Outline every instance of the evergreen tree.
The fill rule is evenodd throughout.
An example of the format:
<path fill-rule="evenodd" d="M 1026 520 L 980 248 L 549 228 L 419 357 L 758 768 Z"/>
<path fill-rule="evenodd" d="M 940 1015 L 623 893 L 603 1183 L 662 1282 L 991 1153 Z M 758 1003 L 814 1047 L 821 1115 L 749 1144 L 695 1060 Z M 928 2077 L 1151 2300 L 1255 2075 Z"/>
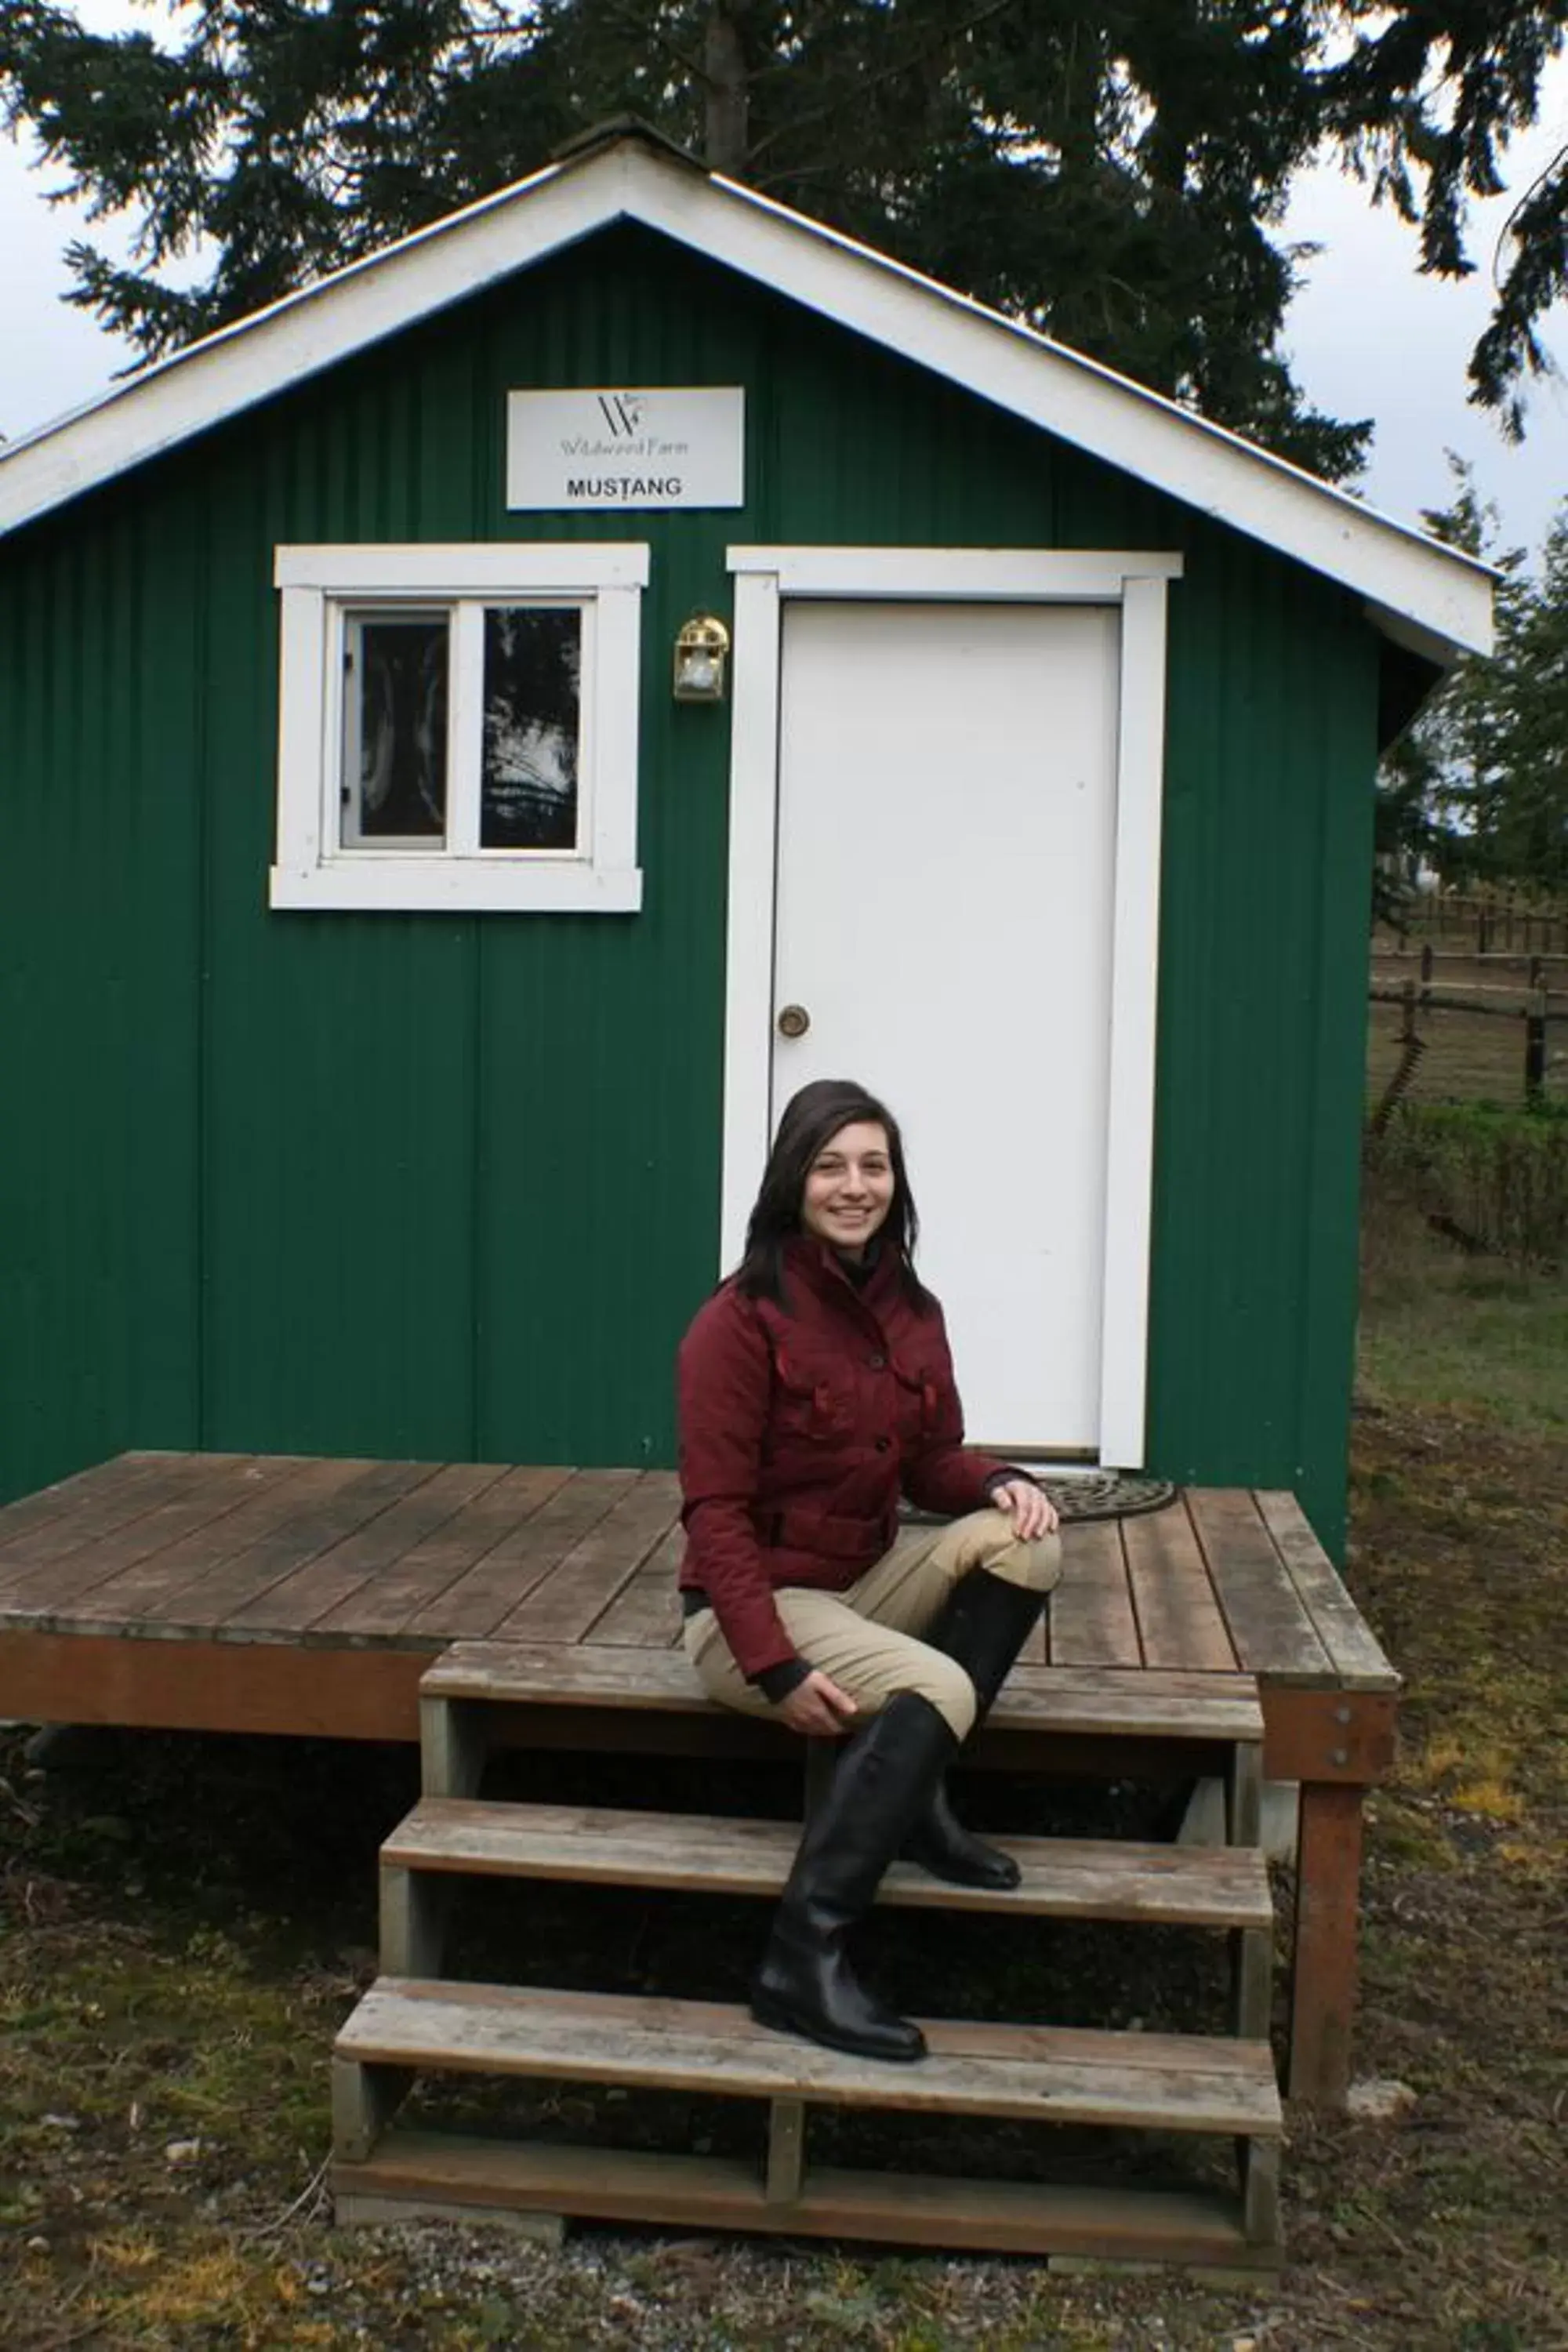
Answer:
<path fill-rule="evenodd" d="M 1568 503 L 1560 509 L 1547 535 L 1539 577 L 1531 577 L 1523 549 L 1499 549 L 1497 510 L 1479 499 L 1468 467 L 1451 458 L 1458 488 L 1451 506 L 1423 517 L 1435 534 L 1499 567 L 1494 653 L 1464 657 L 1384 761 L 1379 793 L 1379 848 L 1407 874 L 1418 861 L 1430 863 L 1450 882 L 1486 880 L 1556 892 L 1568 888 Z"/>
<path fill-rule="evenodd" d="M 1542 75 L 1568 36 L 1568 0 L 1407 0 L 1390 7 L 1377 0 L 1352 0 L 1331 13 L 1357 22 L 1357 38 L 1323 82 L 1324 129 L 1375 194 L 1419 228 L 1423 269 L 1453 278 L 1472 274 L 1477 266 L 1467 242 L 1468 199 L 1497 195 L 1504 187 L 1500 159 L 1510 135 L 1539 119 Z M 1473 401 L 1500 412 L 1511 438 L 1523 434 L 1525 381 L 1556 371 L 1537 330 L 1543 314 L 1568 291 L 1568 146 L 1565 142 L 1515 206 L 1501 245 L 1497 302 L 1468 363 Z"/>
<path fill-rule="evenodd" d="M 1291 176 L 1327 145 L 1421 226 L 1424 267 L 1462 274 L 1468 198 L 1497 192 L 1507 139 L 1537 114 L 1542 72 L 1563 41 L 1568 0 L 1110 0 L 1093 9 L 1079 0 L 193 0 L 162 32 L 89 33 L 64 0 L 0 0 L 0 108 L 35 135 L 99 217 L 128 212 L 139 231 L 131 268 L 80 242 L 68 249 L 79 300 L 147 357 L 172 349 L 533 170 L 596 120 L 632 110 L 723 172 L 967 290 L 1333 478 L 1354 472 L 1369 431 L 1312 414 L 1291 378 L 1279 337 L 1300 258 L 1279 236 Z M 1498 309 L 1471 367 L 1477 393 L 1519 426 L 1522 379 L 1548 364 L 1537 322 L 1568 281 L 1568 154 L 1529 192 L 1515 215 Z M 177 288 L 166 267 L 212 256 L 205 278 Z"/>
<path fill-rule="evenodd" d="M 1278 236 L 1290 176 L 1315 140 L 1319 0 L 1131 0 L 1092 11 L 1074 0 L 205 0 L 164 34 L 93 35 L 55 0 L 10 0 L 0 11 L 0 91 L 99 215 L 128 210 L 141 229 L 131 268 L 81 242 L 69 248 L 75 294 L 146 356 L 161 353 L 534 169 L 595 120 L 631 110 L 717 168 L 958 286 L 1330 477 L 1354 470 L 1369 429 L 1313 415 L 1292 381 L 1279 339 L 1298 263 Z M 176 289 L 164 266 L 211 253 L 205 278 Z"/>

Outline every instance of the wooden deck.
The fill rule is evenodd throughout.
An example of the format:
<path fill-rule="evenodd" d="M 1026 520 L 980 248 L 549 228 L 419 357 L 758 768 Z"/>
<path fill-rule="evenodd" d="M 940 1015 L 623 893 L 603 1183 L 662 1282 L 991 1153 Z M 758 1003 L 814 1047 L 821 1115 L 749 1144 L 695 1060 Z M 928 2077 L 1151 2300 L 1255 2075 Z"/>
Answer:
<path fill-rule="evenodd" d="M 615 1650 L 668 1649 L 678 1637 L 679 1492 L 670 1473 L 215 1454 L 130 1454 L 0 1510 L 0 1717 L 154 1727 L 416 1740 L 418 1679 L 433 1657 L 458 1640 Z M 1289 1495 L 1194 1489 L 1161 1512 L 1064 1528 L 1064 1573 L 1032 1660 L 1058 1668 L 1256 1675 L 1262 1688 L 1267 1774 L 1302 1783 L 1294 2089 L 1331 2098 L 1347 2079 L 1363 1795 L 1391 1761 L 1398 1679 Z M 786 1736 L 715 1711 L 674 1724 L 621 1720 L 625 1745 L 753 1745 Z M 582 1722 L 540 1727 L 542 1736 L 583 1738 Z M 1017 1760 L 999 1738 L 991 1760 Z"/>

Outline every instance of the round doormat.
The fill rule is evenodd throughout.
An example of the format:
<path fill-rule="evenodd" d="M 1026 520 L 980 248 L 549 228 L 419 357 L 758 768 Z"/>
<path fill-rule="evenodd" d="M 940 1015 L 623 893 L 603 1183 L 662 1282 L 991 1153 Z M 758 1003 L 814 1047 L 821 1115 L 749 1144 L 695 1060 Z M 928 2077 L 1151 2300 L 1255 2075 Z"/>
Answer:
<path fill-rule="evenodd" d="M 1134 1475 L 1105 1471 L 1067 1477 L 1053 1477 L 1041 1472 L 1037 1479 L 1049 1496 L 1063 1520 L 1089 1520 L 1131 1516 L 1164 1508 L 1176 1497 L 1175 1484 Z"/>
<path fill-rule="evenodd" d="M 1112 1518 L 1152 1512 L 1168 1507 L 1178 1494 L 1174 1483 L 1133 1475 L 1104 1471 L 1054 1477 L 1041 1471 L 1036 1480 L 1048 1495 L 1063 1522 Z M 944 1515 L 924 1512 L 906 1504 L 900 1510 L 900 1519 L 907 1524 L 944 1524 Z"/>

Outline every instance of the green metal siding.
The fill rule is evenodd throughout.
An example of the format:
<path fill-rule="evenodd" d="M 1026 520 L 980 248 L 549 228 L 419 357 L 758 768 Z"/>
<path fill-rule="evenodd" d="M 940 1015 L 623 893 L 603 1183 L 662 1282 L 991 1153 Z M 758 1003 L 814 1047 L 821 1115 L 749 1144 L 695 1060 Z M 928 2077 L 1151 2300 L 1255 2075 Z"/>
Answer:
<path fill-rule="evenodd" d="M 3 1099 L 0 1495 L 17 1493 L 127 1444 L 637 1463 L 671 1459 L 670 1351 L 713 1276 L 719 1179 L 728 737 L 725 716 L 669 702 L 668 646 L 689 609 L 729 606 L 723 549 L 733 541 L 1181 547 L 1189 569 L 1173 593 L 1151 1408 L 1154 1466 L 1184 1476 L 1295 1485 L 1331 1542 L 1342 1523 L 1376 649 L 1352 599 L 961 393 L 638 231 L 595 240 L 162 459 L 0 548 L 0 780 L 10 853 L 0 868 Z M 276 795 L 277 542 L 580 537 L 647 540 L 640 833 L 646 909 L 635 918 L 271 914 L 265 904 Z M 509 517 L 501 504 L 505 391 L 522 384 L 741 382 L 748 391 L 748 507 L 724 513 Z"/>

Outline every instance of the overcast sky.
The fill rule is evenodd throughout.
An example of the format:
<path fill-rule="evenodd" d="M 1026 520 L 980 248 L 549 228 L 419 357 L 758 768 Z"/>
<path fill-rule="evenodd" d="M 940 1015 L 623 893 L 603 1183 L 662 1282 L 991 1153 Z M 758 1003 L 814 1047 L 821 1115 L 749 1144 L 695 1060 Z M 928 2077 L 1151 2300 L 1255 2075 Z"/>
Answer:
<path fill-rule="evenodd" d="M 1488 312 L 1493 248 L 1512 199 L 1500 198 L 1478 215 L 1476 277 L 1458 285 L 1419 278 L 1413 234 L 1369 204 L 1363 189 L 1334 172 L 1318 172 L 1300 184 L 1288 225 L 1290 236 L 1321 245 L 1289 316 L 1288 339 L 1299 378 L 1314 404 L 1341 418 L 1373 417 L 1378 429 L 1364 489 L 1375 506 L 1408 522 L 1449 496 L 1444 451 L 1451 447 L 1473 461 L 1481 489 L 1500 506 L 1507 541 L 1537 549 L 1552 509 L 1568 489 L 1568 384 L 1547 382 L 1531 394 L 1529 434 L 1521 449 L 1507 446 L 1495 422 L 1465 401 L 1465 360 Z M 43 200 L 60 173 L 30 167 L 26 152 L 0 138 L 0 313 L 7 328 L 0 352 L 0 431 L 13 437 L 94 396 L 125 363 L 126 349 L 59 299 L 69 282 L 59 254 L 73 233 L 123 249 L 112 223 L 84 230 L 79 216 Z M 1568 136 L 1568 63 L 1560 63 L 1548 84 L 1548 105 L 1537 128 L 1510 152 L 1510 186 L 1521 192 Z M 80 13 L 102 30 L 163 13 L 129 7 L 126 0 L 87 0 Z M 1557 306 L 1544 339 L 1568 370 L 1568 305 Z"/>

